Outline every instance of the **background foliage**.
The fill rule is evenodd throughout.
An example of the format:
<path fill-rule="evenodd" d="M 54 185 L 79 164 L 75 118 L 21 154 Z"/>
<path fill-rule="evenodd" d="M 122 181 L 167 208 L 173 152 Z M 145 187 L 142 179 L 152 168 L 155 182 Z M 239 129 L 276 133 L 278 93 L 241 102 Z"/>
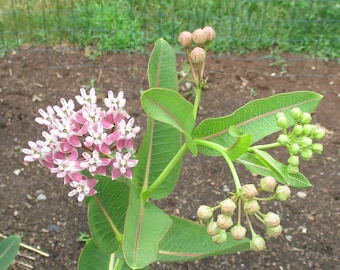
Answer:
<path fill-rule="evenodd" d="M 162 37 L 170 43 L 175 45 L 179 31 L 187 30 L 191 31 L 205 25 L 212 25 L 217 33 L 217 38 L 211 49 L 216 52 L 234 52 L 239 53 L 276 47 L 283 51 L 312 55 L 322 58 L 340 59 L 340 3 L 336 0 L 202 0 L 195 1 L 191 0 L 78 0 L 0 0 L 0 53 L 22 46 L 44 45 L 48 46 L 61 43 L 70 43 L 82 46 L 96 46 L 99 52 L 116 51 L 137 51 L 142 52 L 158 38 Z"/>

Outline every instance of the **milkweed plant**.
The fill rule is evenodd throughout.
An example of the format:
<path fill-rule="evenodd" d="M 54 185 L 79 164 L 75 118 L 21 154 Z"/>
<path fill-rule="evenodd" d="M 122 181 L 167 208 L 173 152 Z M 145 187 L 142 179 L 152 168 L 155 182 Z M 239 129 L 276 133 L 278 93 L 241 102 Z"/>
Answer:
<path fill-rule="evenodd" d="M 301 91 L 278 94 L 267 98 L 254 100 L 225 116 L 217 118 L 208 118 L 198 123 L 197 114 L 202 94 L 208 83 L 204 73 L 207 51 L 210 43 L 215 37 L 215 32 L 211 26 L 191 32 L 185 31 L 180 34 L 178 40 L 188 57 L 194 85 L 194 103 L 190 102 L 179 93 L 175 52 L 163 38 L 156 41 L 148 65 L 148 80 L 150 89 L 141 92 L 141 104 L 148 118 L 140 148 L 135 150 L 134 141 L 137 136 L 141 136 L 141 129 L 125 109 L 126 100 L 123 92 L 108 91 L 106 99 L 98 100 L 95 89 L 80 89 L 80 94 L 75 97 L 76 101 L 61 99 L 60 104 L 39 110 L 40 116 L 35 119 L 37 123 L 46 127 L 41 140 L 28 142 L 29 148 L 22 149 L 27 162 L 38 161 L 65 184 L 69 186 L 69 196 L 88 204 L 88 221 L 91 238 L 82 250 L 78 264 L 79 270 L 94 269 L 148 269 L 153 262 L 177 262 L 201 259 L 205 257 L 251 250 L 258 252 L 265 250 L 267 238 L 279 236 L 283 231 L 278 213 L 261 211 L 262 202 L 286 201 L 291 193 L 291 188 L 305 188 L 312 185 L 299 170 L 300 160 L 310 160 L 314 154 L 320 154 L 324 148 L 317 142 L 325 136 L 324 130 L 313 124 L 311 114 L 317 107 L 322 98 L 320 94 L 309 91 Z M 233 190 L 215 205 L 200 205 L 197 210 L 198 222 L 167 214 L 152 202 L 167 197 L 174 189 L 179 179 L 183 157 L 188 154 L 195 156 L 222 157 L 231 175 Z M 254 179 L 253 183 L 242 183 L 234 164 L 241 164 L 250 172 Z M 288 160 L 283 162 L 277 160 L 267 150 L 280 147 L 286 148 L 289 154 Z M 257 144 L 260 140 L 274 133 L 279 133 L 275 141 L 267 144 Z M 255 231 L 253 223 L 258 222 L 264 227 L 262 232 Z"/>

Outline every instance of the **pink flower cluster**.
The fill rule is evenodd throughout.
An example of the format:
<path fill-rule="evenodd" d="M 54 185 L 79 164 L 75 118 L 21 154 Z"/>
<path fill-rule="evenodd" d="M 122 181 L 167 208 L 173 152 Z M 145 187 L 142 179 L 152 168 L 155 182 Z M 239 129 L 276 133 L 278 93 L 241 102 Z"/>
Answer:
<path fill-rule="evenodd" d="M 46 111 L 39 109 L 40 117 L 35 118 L 36 122 L 47 127 L 47 131 L 42 131 L 43 140 L 33 141 L 28 142 L 29 148 L 22 149 L 25 156 L 24 160 L 28 162 L 38 161 L 58 177 L 63 179 L 65 184 L 69 184 L 73 189 L 69 192 L 69 196 L 78 196 L 78 201 L 82 201 L 86 196 L 90 196 L 96 193 L 95 186 L 98 181 L 92 178 L 95 174 L 106 175 L 111 173 L 113 181 L 121 176 L 132 178 L 132 168 L 136 166 L 138 161 L 131 158 L 134 139 L 141 128 L 134 126 L 134 118 L 130 117 L 124 109 L 126 100 L 122 91 L 115 97 L 112 91 L 108 91 L 108 96 L 104 100 L 106 111 L 98 106 L 95 89 L 91 88 L 88 93 L 83 87 L 75 98 L 81 108 L 76 111 L 73 100 L 60 99 L 61 106 L 48 106 Z M 89 179 L 80 172 L 86 170 L 93 176 Z"/>

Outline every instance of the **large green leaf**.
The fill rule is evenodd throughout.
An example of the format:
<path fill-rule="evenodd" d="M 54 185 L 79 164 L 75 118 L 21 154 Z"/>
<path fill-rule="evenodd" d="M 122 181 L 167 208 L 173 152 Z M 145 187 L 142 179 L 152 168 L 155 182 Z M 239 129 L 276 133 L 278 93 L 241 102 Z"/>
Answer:
<path fill-rule="evenodd" d="M 158 261 L 171 262 L 176 262 L 194 260 L 216 255 L 233 253 L 241 251 L 245 251 L 250 249 L 249 244 L 249 239 L 234 240 L 228 232 L 227 241 L 223 244 L 215 244 L 206 231 L 206 227 L 178 217 L 172 217 L 173 221 L 173 225 L 164 239 L 160 244 L 158 257 Z"/>
<path fill-rule="evenodd" d="M 97 196 L 102 207 L 98 204 L 98 202 L 93 196 L 89 198 L 88 215 L 89 227 L 93 238 L 99 248 L 105 253 L 110 254 L 116 251 L 119 246 L 112 224 L 117 228 L 120 233 L 123 233 L 125 217 L 127 209 L 129 193 L 129 187 L 124 183 L 118 180 L 112 181 L 111 178 L 105 177 L 97 177 L 101 180 L 96 184 Z"/>
<path fill-rule="evenodd" d="M 152 88 L 142 93 L 141 100 L 143 108 L 148 115 L 154 119 L 171 125 L 180 131 L 184 133 L 191 134 L 194 127 L 195 121 L 193 113 L 193 105 L 184 98 L 177 92 L 172 90 L 166 89 Z"/>
<path fill-rule="evenodd" d="M 298 107 L 305 112 L 313 112 L 322 98 L 322 95 L 314 92 L 304 91 L 298 91 L 296 92 L 284 93 L 272 96 L 268 98 L 255 100 L 248 103 L 234 112 L 230 115 L 224 117 L 207 119 L 201 122 L 194 132 L 193 134 L 195 138 L 198 138 L 212 141 L 226 147 L 228 147 L 233 144 L 235 140 L 229 132 L 230 127 L 234 125 L 242 129 L 245 134 L 251 134 L 252 144 L 269 135 L 280 130 L 276 123 L 275 115 L 279 112 L 285 112 L 288 118 L 288 126 L 294 125 L 294 120 L 291 118 L 289 113 L 292 108 Z"/>
<path fill-rule="evenodd" d="M 9 268 L 9 267 L 16 256 L 18 252 L 20 245 L 21 238 L 17 235 L 12 235 L 0 241 L 0 269 L 5 269 Z"/>
<path fill-rule="evenodd" d="M 286 178 L 284 182 L 281 182 L 279 178 L 276 178 L 276 174 L 272 170 L 262 163 L 262 161 L 255 155 L 250 153 L 246 153 L 237 159 L 237 162 L 245 166 L 251 173 L 263 176 L 271 176 L 277 179 L 277 181 L 281 183 L 282 184 L 286 184 L 295 188 L 303 188 L 310 187 L 311 185 L 307 178 L 302 174 L 301 173 L 293 174 L 288 174 L 287 180 Z M 281 166 L 286 169 L 286 165 L 281 164 Z"/>
<path fill-rule="evenodd" d="M 144 138 L 137 154 L 138 164 L 134 170 L 134 180 L 144 189 L 148 188 L 157 178 L 172 159 L 181 147 L 182 143 L 182 136 L 180 131 L 168 124 L 160 122 L 148 116 L 148 122 Z M 178 91 L 178 84 L 176 66 L 176 59 L 174 51 L 168 43 L 162 39 L 156 42 L 150 58 L 148 68 L 149 86 L 152 88 L 165 88 Z M 179 177 L 181 166 L 180 161 L 173 169 L 156 191 L 150 195 L 152 198 L 159 199 L 166 197 L 174 189 Z"/>
<path fill-rule="evenodd" d="M 111 254 L 104 253 L 102 250 L 97 247 L 93 239 L 88 242 L 81 252 L 78 262 L 78 270 L 113 270 L 113 267 L 116 263 L 119 258 L 115 253 Z M 127 265 L 125 261 L 124 261 L 120 269 L 121 270 L 129 270 L 133 269 Z M 141 270 L 147 270 L 150 268 L 146 267 Z"/>
<path fill-rule="evenodd" d="M 149 202 L 143 203 L 140 194 L 135 185 L 131 185 L 128 211 L 127 212 L 125 225 L 123 243 L 123 252 L 127 263 L 132 269 L 137 269 L 145 267 L 157 260 L 158 248 L 159 243 L 168 231 L 172 224 L 172 219 L 156 206 Z"/>

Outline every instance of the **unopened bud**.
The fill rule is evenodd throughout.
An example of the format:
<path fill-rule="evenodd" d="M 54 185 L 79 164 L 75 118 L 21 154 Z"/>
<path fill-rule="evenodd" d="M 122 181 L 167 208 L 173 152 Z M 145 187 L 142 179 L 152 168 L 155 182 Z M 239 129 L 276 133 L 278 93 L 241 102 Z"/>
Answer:
<path fill-rule="evenodd" d="M 212 41 L 216 36 L 215 30 L 210 26 L 205 26 L 203 29 L 206 35 L 206 38 L 208 42 Z"/>
<path fill-rule="evenodd" d="M 206 54 L 205 50 L 199 47 L 196 47 L 191 51 L 190 56 L 191 58 L 193 63 L 197 64 L 202 63 L 204 62 L 206 58 Z"/>
<path fill-rule="evenodd" d="M 220 234 L 221 228 L 218 226 L 217 222 L 210 222 L 207 226 L 207 231 L 210 236 L 213 236 L 218 234 L 219 232 Z"/>
<path fill-rule="evenodd" d="M 277 184 L 276 180 L 271 176 L 265 176 L 267 177 L 263 177 L 260 181 L 260 186 L 263 191 L 268 192 L 272 192 L 274 191 Z"/>
<path fill-rule="evenodd" d="M 304 124 L 303 127 L 303 134 L 308 136 L 312 134 L 315 128 L 314 125 L 310 124 Z"/>
<path fill-rule="evenodd" d="M 288 125 L 288 118 L 287 120 L 286 116 L 282 116 L 278 118 L 277 119 L 277 125 L 282 128 L 286 128 Z"/>
<path fill-rule="evenodd" d="M 243 185 L 241 189 L 241 194 L 242 198 L 249 199 L 251 199 L 255 197 L 258 193 L 258 192 L 254 184 L 245 184 L 247 185 Z"/>
<path fill-rule="evenodd" d="M 299 167 L 296 165 L 288 164 L 287 168 L 287 172 L 290 174 L 297 174 L 299 171 Z"/>
<path fill-rule="evenodd" d="M 267 227 L 266 232 L 269 237 L 273 237 L 276 238 L 281 235 L 282 231 L 283 230 L 281 225 L 279 225 L 275 227 Z"/>
<path fill-rule="evenodd" d="M 309 124 L 312 120 L 311 114 L 307 112 L 306 112 L 302 113 L 302 114 L 300 118 L 300 122 L 303 124 Z"/>
<path fill-rule="evenodd" d="M 289 146 L 289 150 L 290 154 L 294 154 L 294 155 L 298 153 L 299 153 L 300 149 L 300 148 L 299 144 L 295 143 L 294 143 Z"/>
<path fill-rule="evenodd" d="M 302 113 L 301 109 L 297 107 L 293 108 L 290 112 L 291 116 L 296 120 L 299 120 L 300 116 L 301 118 Z"/>
<path fill-rule="evenodd" d="M 300 145 L 303 149 L 304 148 L 308 147 L 312 145 L 312 139 L 308 137 L 306 137 L 302 139 L 300 143 Z"/>
<path fill-rule="evenodd" d="M 220 228 L 224 229 L 228 229 L 233 225 L 233 221 L 231 217 L 231 216 L 224 214 L 219 214 L 217 218 L 217 223 Z"/>
<path fill-rule="evenodd" d="M 198 45 L 200 45 L 204 44 L 207 40 L 206 33 L 203 29 L 199 28 L 195 30 L 192 34 L 193 41 Z"/>
<path fill-rule="evenodd" d="M 276 192 L 276 198 L 281 201 L 286 201 L 289 197 L 291 195 L 291 191 L 289 187 L 285 185 L 279 185 L 278 187 L 277 185 Z"/>
<path fill-rule="evenodd" d="M 238 224 L 234 226 L 230 229 L 231 236 L 232 234 L 233 239 L 238 240 L 240 240 L 244 238 L 246 234 L 247 230 L 245 227 L 239 224 Z"/>
<path fill-rule="evenodd" d="M 321 128 L 316 128 L 313 133 L 312 135 L 314 139 L 318 140 L 324 138 L 325 136 L 325 131 Z"/>
<path fill-rule="evenodd" d="M 275 227 L 279 225 L 281 220 L 280 219 L 279 215 L 276 214 L 272 212 L 268 212 L 265 216 L 264 218 L 264 222 L 266 227 Z"/>
<path fill-rule="evenodd" d="M 310 149 L 304 149 L 300 154 L 302 158 L 306 160 L 310 160 L 311 159 L 313 155 L 313 151 Z"/>
<path fill-rule="evenodd" d="M 213 215 L 213 210 L 210 206 L 204 205 L 200 205 L 197 212 L 197 216 L 201 219 L 203 220 L 207 220 L 211 218 Z"/>
<path fill-rule="evenodd" d="M 253 200 L 246 201 L 244 204 L 243 208 L 245 213 L 251 215 L 252 215 L 260 211 L 260 207 L 258 201 L 253 199 Z"/>
<path fill-rule="evenodd" d="M 314 143 L 311 148 L 312 151 L 317 154 L 321 154 L 323 150 L 323 145 L 319 143 Z"/>
<path fill-rule="evenodd" d="M 298 125 L 298 124 L 294 126 L 293 130 L 293 134 L 297 136 L 298 136 L 302 134 L 304 130 L 302 125 Z"/>
<path fill-rule="evenodd" d="M 227 234 L 225 230 L 221 230 L 217 235 L 212 236 L 212 239 L 214 243 L 218 244 L 222 244 L 226 242 L 227 238 Z"/>
<path fill-rule="evenodd" d="M 285 134 L 280 134 L 277 140 L 280 144 L 286 146 L 290 141 L 289 137 Z"/>
<path fill-rule="evenodd" d="M 178 42 L 183 46 L 185 47 L 189 47 L 192 43 L 192 35 L 191 33 L 187 31 L 182 31 L 184 32 L 181 32 L 178 38 Z"/>
<path fill-rule="evenodd" d="M 232 215 L 234 212 L 236 208 L 236 204 L 235 203 L 232 199 L 228 198 L 224 200 L 219 203 L 220 207 L 222 213 L 229 215 Z"/>
<path fill-rule="evenodd" d="M 260 252 L 264 250 L 266 246 L 265 247 L 265 242 L 264 238 L 258 235 L 256 235 L 251 239 L 250 244 L 250 249 L 251 249 L 257 252 Z"/>
<path fill-rule="evenodd" d="M 295 155 L 293 155 L 288 158 L 288 162 L 290 165 L 297 166 L 299 165 L 299 157 Z"/>

